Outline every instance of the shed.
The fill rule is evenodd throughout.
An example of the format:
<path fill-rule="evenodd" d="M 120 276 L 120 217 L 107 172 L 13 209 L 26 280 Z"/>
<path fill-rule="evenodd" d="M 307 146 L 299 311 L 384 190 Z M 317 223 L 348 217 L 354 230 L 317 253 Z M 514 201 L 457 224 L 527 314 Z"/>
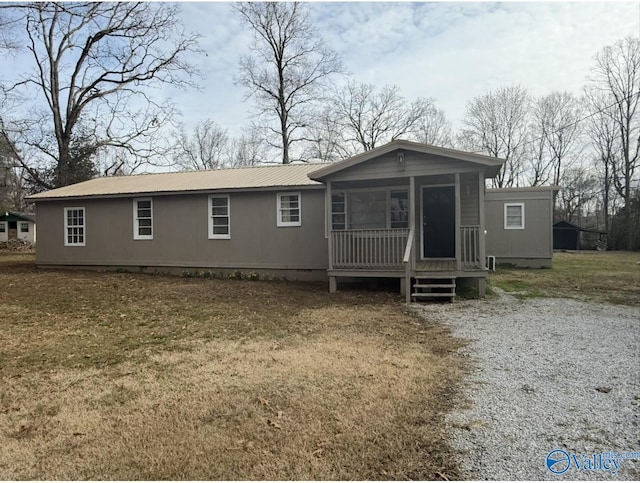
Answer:
<path fill-rule="evenodd" d="M 587 229 L 571 223 L 565 220 L 554 223 L 553 228 L 553 250 L 606 249 L 606 238 L 607 232 L 593 229 Z"/>

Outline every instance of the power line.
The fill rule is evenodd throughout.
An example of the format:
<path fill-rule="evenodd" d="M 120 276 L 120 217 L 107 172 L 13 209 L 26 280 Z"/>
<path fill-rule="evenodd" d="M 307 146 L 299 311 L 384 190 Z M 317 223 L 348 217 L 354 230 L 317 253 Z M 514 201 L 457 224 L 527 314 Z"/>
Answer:
<path fill-rule="evenodd" d="M 617 101 L 607 106 L 600 108 L 593 112 L 577 120 L 560 127 L 553 131 L 552 130 L 552 134 L 556 134 L 570 127 L 576 126 L 580 123 L 585 121 L 599 114 L 601 114 L 622 102 L 631 100 L 634 96 L 636 97 L 640 96 L 640 91 L 632 94 L 624 98 L 620 101 Z M 540 141 L 545 137 L 543 136 L 524 142 L 521 146 L 525 146 L 532 143 Z"/>

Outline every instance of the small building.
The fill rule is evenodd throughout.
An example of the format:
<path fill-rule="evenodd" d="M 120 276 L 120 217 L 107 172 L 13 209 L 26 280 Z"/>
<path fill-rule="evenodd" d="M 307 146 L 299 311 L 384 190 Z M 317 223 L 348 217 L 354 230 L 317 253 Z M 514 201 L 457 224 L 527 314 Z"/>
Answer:
<path fill-rule="evenodd" d="M 564 220 L 553 223 L 553 246 L 554 250 L 585 250 L 606 249 L 607 244 L 606 240 L 607 232 L 593 229 L 586 229 Z"/>
<path fill-rule="evenodd" d="M 22 240 L 31 243 L 36 243 L 36 218 L 34 214 L 15 212 L 6 212 L 0 215 L 0 242 L 5 242 L 16 239 Z"/>
<path fill-rule="evenodd" d="M 486 195 L 487 229 L 486 237 L 487 255 L 494 256 L 496 264 L 510 264 L 518 267 L 545 268 L 551 267 L 553 254 L 553 234 L 552 229 L 554 192 L 558 191 L 557 187 L 544 186 L 538 187 L 487 189 Z"/>
<path fill-rule="evenodd" d="M 486 180 L 496 176 L 504 161 L 486 156 L 399 140 L 334 164 L 290 164 L 205 171 L 99 178 L 31 196 L 41 221 L 36 261 L 39 266 L 111 267 L 169 271 L 186 270 L 246 271 L 283 276 L 290 280 L 328 280 L 331 293 L 342 281 L 368 277 L 397 279 L 408 300 L 454 295 L 457 281 L 473 286 L 483 296 L 486 281 L 487 229 Z M 530 197 L 526 199 L 527 216 L 548 224 L 547 252 L 551 253 L 551 210 L 540 210 Z M 530 232 L 539 226 L 528 222 L 523 228 L 523 246 L 534 243 Z M 516 248 L 509 256 L 518 257 Z"/>

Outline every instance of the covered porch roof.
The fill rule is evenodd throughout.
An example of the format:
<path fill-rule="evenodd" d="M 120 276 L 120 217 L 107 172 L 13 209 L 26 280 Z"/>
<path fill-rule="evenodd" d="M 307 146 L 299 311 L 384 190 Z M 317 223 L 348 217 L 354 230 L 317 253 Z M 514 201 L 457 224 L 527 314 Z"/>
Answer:
<path fill-rule="evenodd" d="M 308 175 L 310 179 L 322 182 L 368 164 L 381 163 L 391 164 L 390 161 L 396 153 L 394 173 L 381 169 L 380 174 L 387 172 L 390 177 L 444 173 L 449 168 L 451 173 L 464 168 L 468 169 L 473 168 L 484 172 L 485 178 L 491 178 L 496 176 L 505 161 L 498 158 L 420 143 L 402 140 L 395 140 L 385 145 L 366 152 L 312 171 Z M 432 172 L 431 168 L 437 170 Z"/>

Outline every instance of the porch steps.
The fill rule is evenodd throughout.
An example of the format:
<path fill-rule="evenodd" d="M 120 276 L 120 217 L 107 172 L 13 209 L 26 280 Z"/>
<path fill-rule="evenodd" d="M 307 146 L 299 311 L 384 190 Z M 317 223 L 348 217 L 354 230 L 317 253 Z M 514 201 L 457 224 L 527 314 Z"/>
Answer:
<path fill-rule="evenodd" d="M 424 300 L 447 299 L 452 303 L 456 294 L 456 276 L 421 275 L 415 277 L 415 281 L 412 286 L 412 291 L 411 296 L 414 301 Z"/>

